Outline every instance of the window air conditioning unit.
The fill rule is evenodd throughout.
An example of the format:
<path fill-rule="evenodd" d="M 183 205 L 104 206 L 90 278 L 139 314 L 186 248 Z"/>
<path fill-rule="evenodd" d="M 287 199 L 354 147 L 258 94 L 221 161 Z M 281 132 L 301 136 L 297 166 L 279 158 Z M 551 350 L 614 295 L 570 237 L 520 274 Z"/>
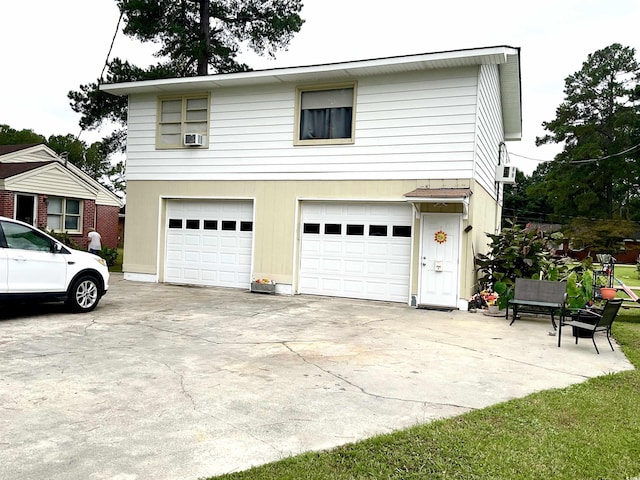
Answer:
<path fill-rule="evenodd" d="M 184 145 L 187 146 L 202 146 L 203 144 L 203 135 L 195 133 L 188 133 L 184 134 Z"/>
<path fill-rule="evenodd" d="M 512 183 L 516 183 L 516 168 L 512 166 L 506 165 L 498 165 L 496 167 L 495 182 L 514 184 Z"/>

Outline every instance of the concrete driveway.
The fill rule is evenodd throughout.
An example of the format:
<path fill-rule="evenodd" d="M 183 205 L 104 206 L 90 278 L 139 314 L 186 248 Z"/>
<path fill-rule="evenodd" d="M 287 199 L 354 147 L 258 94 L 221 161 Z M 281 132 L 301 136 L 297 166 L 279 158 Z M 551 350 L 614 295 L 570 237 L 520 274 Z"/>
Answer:
<path fill-rule="evenodd" d="M 194 479 L 247 468 L 306 451 L 324 449 L 442 417 L 452 416 L 545 389 L 563 387 L 594 376 L 633 368 L 618 349 L 612 353 L 603 337 L 599 356 L 588 338 L 576 346 L 569 334 L 559 350 L 547 318 L 527 317 L 510 327 L 505 320 L 476 313 L 417 310 L 398 304 L 305 296 L 285 297 L 214 288 L 197 288 L 127 282 L 115 273 L 109 293 L 93 313 L 72 315 L 56 305 L 30 307 L 27 312 L 3 309 L 0 320 L 0 479 Z"/>

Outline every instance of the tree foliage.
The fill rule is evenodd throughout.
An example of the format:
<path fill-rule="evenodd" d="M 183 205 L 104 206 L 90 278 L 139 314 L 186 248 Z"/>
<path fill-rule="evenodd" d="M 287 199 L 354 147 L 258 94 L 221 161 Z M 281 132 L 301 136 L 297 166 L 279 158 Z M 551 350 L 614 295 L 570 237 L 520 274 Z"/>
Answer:
<path fill-rule="evenodd" d="M 581 70 L 567 77 L 565 81 L 565 99 L 556 111 L 556 119 L 542 124 L 549 134 L 536 139 L 538 145 L 548 143 L 564 143 L 564 149 L 549 166 L 545 176 L 545 182 L 536 184 L 529 189 L 532 195 L 546 198 L 556 215 L 571 217 L 580 216 L 595 218 L 640 218 L 629 206 L 637 204 L 640 187 L 640 67 L 635 58 L 635 49 L 617 44 L 613 44 L 589 55 Z"/>
<path fill-rule="evenodd" d="M 46 143 L 46 138 L 30 129 L 16 130 L 5 124 L 0 124 L 0 145 L 14 145 L 37 144 Z"/>
<path fill-rule="evenodd" d="M 638 227 L 636 223 L 631 221 L 619 219 L 612 220 L 602 219 L 595 221 L 582 218 L 575 218 L 565 232 L 567 237 L 571 239 L 570 248 L 577 250 L 587 250 L 588 255 L 603 253 L 615 255 L 625 248 L 625 239 L 632 238 L 637 232 Z"/>
<path fill-rule="evenodd" d="M 242 0 L 117 0 L 117 4 L 123 16 L 125 24 L 124 33 L 143 42 L 154 42 L 160 47 L 155 55 L 163 60 L 158 64 L 142 68 L 116 57 L 110 61 L 106 78 L 100 78 L 94 83 L 81 85 L 79 90 L 69 92 L 68 96 L 73 110 L 81 114 L 80 126 L 84 129 L 94 129 L 100 127 L 106 120 L 122 126 L 126 124 L 127 98 L 111 96 L 99 90 L 100 84 L 178 77 L 185 77 L 208 74 L 210 69 L 217 74 L 250 70 L 248 66 L 238 61 L 238 56 L 244 44 L 259 54 L 275 55 L 276 50 L 286 47 L 294 34 L 299 31 L 303 23 L 299 13 L 302 7 L 302 0 Z M 124 139 L 123 134 L 119 132 L 108 144 L 123 150 L 123 144 L 116 141 Z"/>
<path fill-rule="evenodd" d="M 552 223 L 554 219 L 552 214 L 553 210 L 547 199 L 546 195 L 536 195 L 532 187 L 545 183 L 545 168 L 547 164 L 541 164 L 531 176 L 527 176 L 522 172 L 518 170 L 516 174 L 516 184 L 505 185 L 503 201 L 503 224 L 508 221 L 524 224 L 531 222 Z"/>
<path fill-rule="evenodd" d="M 273 56 L 278 49 L 286 47 L 294 34 L 300 30 L 303 21 L 299 15 L 302 5 L 302 0 L 245 0 L 241 1 L 181 0 L 117 0 L 118 6 L 125 16 L 126 26 L 123 32 L 144 42 L 151 41 L 159 44 L 158 56 L 166 57 L 178 69 L 183 71 L 182 76 L 191 76 L 195 71 L 199 75 L 207 75 L 209 65 L 216 72 L 233 72 L 247 70 L 247 66 L 238 62 L 237 58 L 241 44 L 246 42 L 253 51 L 261 54 L 266 53 Z"/>

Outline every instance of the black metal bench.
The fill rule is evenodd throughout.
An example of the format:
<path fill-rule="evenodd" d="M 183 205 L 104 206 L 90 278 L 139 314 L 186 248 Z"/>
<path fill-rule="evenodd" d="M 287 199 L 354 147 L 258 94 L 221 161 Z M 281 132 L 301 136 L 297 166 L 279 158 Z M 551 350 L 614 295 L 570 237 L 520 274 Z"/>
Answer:
<path fill-rule="evenodd" d="M 513 308 L 512 319 L 510 323 L 511 326 L 518 317 L 519 312 L 542 314 L 550 314 L 553 328 L 557 329 L 555 318 L 555 314 L 558 313 L 561 321 L 563 320 L 567 295 L 565 282 L 517 278 L 515 284 L 514 297 L 508 301 L 506 312 L 506 318 L 509 319 L 509 306 Z"/>

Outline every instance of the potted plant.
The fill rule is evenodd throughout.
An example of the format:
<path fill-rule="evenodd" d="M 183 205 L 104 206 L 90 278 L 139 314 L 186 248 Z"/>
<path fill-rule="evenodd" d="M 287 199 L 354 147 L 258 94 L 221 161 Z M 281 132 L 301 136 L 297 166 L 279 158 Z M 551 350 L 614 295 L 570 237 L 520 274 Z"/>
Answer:
<path fill-rule="evenodd" d="M 274 281 L 266 278 L 259 278 L 251 281 L 251 292 L 258 293 L 275 294 L 276 284 Z"/>

